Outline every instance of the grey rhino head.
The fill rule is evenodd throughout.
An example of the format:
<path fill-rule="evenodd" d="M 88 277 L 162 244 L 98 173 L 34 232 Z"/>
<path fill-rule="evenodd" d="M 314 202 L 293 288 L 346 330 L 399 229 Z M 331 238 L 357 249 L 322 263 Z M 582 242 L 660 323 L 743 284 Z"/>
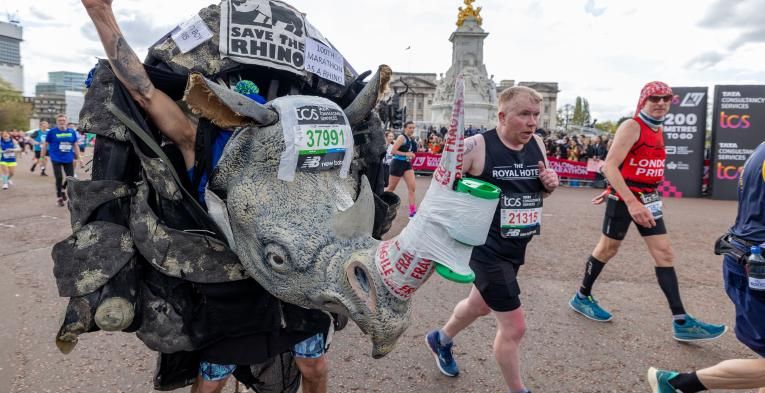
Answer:
<path fill-rule="evenodd" d="M 218 91 L 211 82 L 198 80 L 205 85 L 201 93 L 191 88 L 187 91 L 187 102 L 194 111 L 208 117 L 221 126 L 235 126 L 244 116 L 253 126 L 240 128 L 228 143 L 208 186 L 208 204 L 214 216 L 226 217 L 222 225 L 231 246 L 250 275 L 272 294 L 284 301 L 298 305 L 347 315 L 370 337 L 373 344 L 372 355 L 377 358 L 389 353 L 409 324 L 410 302 L 394 298 L 385 287 L 375 267 L 374 257 L 380 243 L 371 236 L 374 217 L 374 200 L 368 180 L 353 167 L 349 176 L 343 177 L 339 169 L 314 172 L 294 171 L 291 181 L 280 180 L 280 164 L 286 149 L 284 121 L 277 112 L 278 105 L 256 106 L 247 99 L 224 97 L 231 92 Z M 345 115 L 351 128 L 364 120 L 376 103 L 390 76 L 390 69 L 384 65 L 345 111 Z M 330 108 L 334 104 L 318 97 L 286 97 L 313 101 Z M 214 95 L 229 109 L 215 108 Z"/>
<path fill-rule="evenodd" d="M 234 245 L 233 249 L 249 273 L 272 294 L 289 303 L 348 315 L 366 333 L 371 334 L 375 353 L 386 354 L 397 337 L 405 330 L 408 317 L 408 304 L 381 304 L 387 291 L 376 281 L 373 257 L 379 243 L 371 237 L 374 208 L 370 187 L 365 177 L 358 181 L 352 176 L 340 178 L 336 170 L 316 173 L 296 173 L 293 182 L 277 180 L 277 170 L 283 143 L 281 126 L 276 125 L 263 128 L 242 130 L 231 142 L 220 162 L 212 184 L 212 189 L 225 189 L 227 210 Z"/>

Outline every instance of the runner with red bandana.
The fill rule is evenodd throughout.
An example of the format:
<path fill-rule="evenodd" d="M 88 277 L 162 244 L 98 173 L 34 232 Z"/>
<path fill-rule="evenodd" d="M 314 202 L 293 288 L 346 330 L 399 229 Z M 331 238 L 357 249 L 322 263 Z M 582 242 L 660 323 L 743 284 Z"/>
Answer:
<path fill-rule="evenodd" d="M 595 281 L 607 262 L 616 255 L 631 223 L 635 223 L 654 260 L 657 280 L 668 301 L 673 318 L 673 336 L 677 341 L 694 342 L 711 340 L 721 337 L 728 329 L 725 325 L 708 324 L 698 320 L 686 313 L 680 296 L 677 276 L 673 266 L 674 256 L 663 218 L 661 199 L 656 189 L 663 179 L 666 156 L 663 135 L 663 122 L 669 110 L 673 96 L 671 88 L 663 82 L 649 82 L 643 87 L 634 117 L 622 123 L 616 133 L 612 147 L 607 156 L 602 171 L 610 184 L 607 190 L 592 200 L 594 204 L 606 203 L 605 215 L 600 240 L 587 261 L 582 285 L 568 303 L 572 309 L 590 319 L 601 322 L 612 320 L 612 314 L 601 307 L 590 293 Z"/>

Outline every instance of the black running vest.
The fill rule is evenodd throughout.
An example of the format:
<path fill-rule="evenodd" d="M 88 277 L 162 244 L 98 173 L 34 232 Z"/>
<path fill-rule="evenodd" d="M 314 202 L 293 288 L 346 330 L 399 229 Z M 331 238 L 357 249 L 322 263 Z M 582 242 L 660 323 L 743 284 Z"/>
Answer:
<path fill-rule="evenodd" d="M 405 138 L 405 142 L 400 146 L 399 145 L 398 151 L 403 153 L 410 152 L 417 152 L 417 143 L 411 138 L 404 133 L 401 135 Z M 401 155 L 394 155 L 393 158 L 394 159 L 402 161 L 409 161 L 408 157 Z"/>
<path fill-rule="evenodd" d="M 544 162 L 545 158 L 537 141 L 533 138 L 518 151 L 507 148 L 500 140 L 495 128 L 483 134 L 485 145 L 485 158 L 483 172 L 475 178 L 494 184 L 502 190 L 502 196 L 495 212 L 486 243 L 482 248 L 489 253 L 500 257 L 510 252 L 509 248 L 516 247 L 521 243 L 528 242 L 534 234 L 539 234 L 541 220 L 542 194 L 545 190 L 539 176 L 539 161 Z"/>

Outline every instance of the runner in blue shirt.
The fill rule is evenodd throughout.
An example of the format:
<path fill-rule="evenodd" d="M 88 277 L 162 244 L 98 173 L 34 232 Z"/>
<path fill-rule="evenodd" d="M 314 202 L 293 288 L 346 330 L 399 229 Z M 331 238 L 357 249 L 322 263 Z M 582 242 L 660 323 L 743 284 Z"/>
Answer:
<path fill-rule="evenodd" d="M 0 147 L 2 151 L 0 154 L 0 173 L 2 176 L 2 189 L 5 190 L 9 188 L 9 186 L 14 183 L 9 179 L 13 177 L 17 164 L 16 159 L 16 155 L 21 149 L 16 141 L 12 139 L 9 132 L 3 131 L 0 137 Z"/>
<path fill-rule="evenodd" d="M 44 157 L 46 152 L 49 152 L 56 182 L 56 188 L 59 206 L 63 206 L 66 199 L 66 195 L 63 191 L 63 182 L 62 169 L 67 176 L 74 176 L 74 168 L 73 164 L 76 159 L 82 165 L 79 148 L 77 144 L 77 132 L 71 128 L 67 128 L 67 116 L 63 114 L 56 115 L 56 127 L 49 130 L 47 134 L 45 142 L 42 147 L 41 156 Z"/>
<path fill-rule="evenodd" d="M 757 280 L 750 271 L 747 259 L 751 246 L 758 245 L 765 248 L 765 143 L 761 143 L 747 161 L 740 175 L 738 194 L 738 213 L 734 224 L 730 229 L 726 240 L 737 252 L 725 254 L 723 262 L 723 275 L 724 287 L 735 308 L 736 323 L 735 330 L 737 339 L 752 350 L 758 357 L 747 359 L 731 359 L 723 361 L 714 366 L 693 372 L 683 373 L 656 369 L 651 367 L 648 372 L 648 380 L 654 393 L 692 393 L 714 389 L 759 389 L 760 393 L 765 393 L 765 320 L 765 292 L 755 285 L 753 290 L 750 280 Z"/>
<path fill-rule="evenodd" d="M 30 136 L 33 141 L 33 148 L 35 156 L 32 167 L 30 169 L 31 172 L 34 172 L 39 163 L 41 171 L 40 176 L 47 176 L 45 169 L 46 157 L 44 156 L 41 157 L 41 152 L 42 144 L 45 142 L 47 133 L 49 128 L 49 123 L 44 120 L 40 122 L 40 128 L 34 131 Z"/>

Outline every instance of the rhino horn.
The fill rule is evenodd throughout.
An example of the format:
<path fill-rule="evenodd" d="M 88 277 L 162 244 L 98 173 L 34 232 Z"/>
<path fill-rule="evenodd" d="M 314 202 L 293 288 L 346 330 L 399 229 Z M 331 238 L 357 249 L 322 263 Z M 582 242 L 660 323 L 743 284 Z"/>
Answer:
<path fill-rule="evenodd" d="M 346 115 L 352 128 L 356 128 L 359 125 L 364 122 L 369 113 L 383 96 L 386 90 L 392 74 L 391 68 L 386 65 L 380 65 L 377 72 L 356 97 L 353 102 L 344 109 Z"/>
<path fill-rule="evenodd" d="M 278 113 L 256 102 L 245 96 L 207 79 L 199 73 L 192 73 L 189 77 L 183 99 L 194 114 L 210 119 L 216 125 L 222 128 L 233 128 L 248 125 L 267 126 L 278 122 Z"/>
<path fill-rule="evenodd" d="M 374 202 L 374 197 L 368 180 L 365 176 L 361 176 L 359 194 L 355 202 L 351 207 L 343 211 L 339 211 L 334 214 L 332 221 L 332 228 L 337 236 L 344 239 L 348 239 L 362 235 L 367 235 L 371 237 L 374 223 L 374 213 L 375 209 Z"/>

